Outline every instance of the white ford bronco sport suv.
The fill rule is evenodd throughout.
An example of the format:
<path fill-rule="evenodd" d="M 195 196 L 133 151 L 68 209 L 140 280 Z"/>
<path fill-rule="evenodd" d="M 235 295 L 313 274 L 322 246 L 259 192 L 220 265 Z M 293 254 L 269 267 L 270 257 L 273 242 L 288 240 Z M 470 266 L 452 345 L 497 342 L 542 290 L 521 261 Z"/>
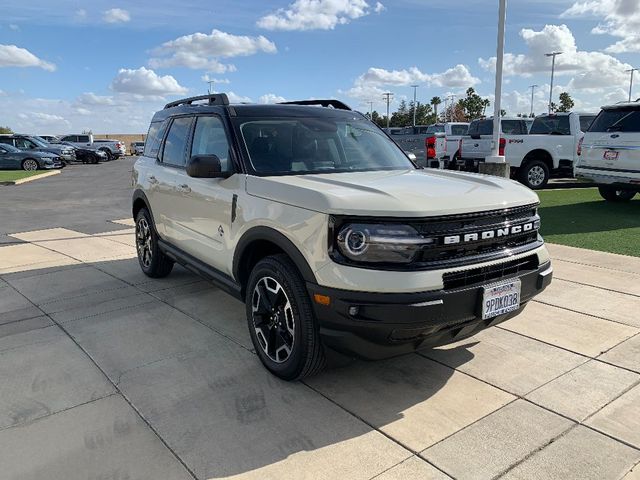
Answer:
<path fill-rule="evenodd" d="M 551 282 L 552 272 L 549 255 L 540 236 L 537 194 L 511 180 L 456 172 L 418 169 L 389 137 L 365 117 L 336 100 L 314 100 L 272 105 L 230 105 L 224 93 L 174 101 L 153 116 L 144 151 L 133 170 L 133 207 L 139 263 L 144 273 L 152 277 L 168 276 L 175 261 L 206 278 L 245 303 L 249 331 L 259 358 L 270 372 L 289 381 L 319 372 L 332 351 L 367 359 L 378 359 L 456 341 L 517 315 L 528 302 Z"/>
<path fill-rule="evenodd" d="M 599 192 L 605 200 L 613 202 L 622 202 L 631 200 L 640 190 L 640 101 L 634 102 L 625 102 L 604 107 L 586 132 L 578 147 L 578 160 L 575 170 L 575 174 L 578 179 L 584 181 L 596 182 L 599 186 Z"/>

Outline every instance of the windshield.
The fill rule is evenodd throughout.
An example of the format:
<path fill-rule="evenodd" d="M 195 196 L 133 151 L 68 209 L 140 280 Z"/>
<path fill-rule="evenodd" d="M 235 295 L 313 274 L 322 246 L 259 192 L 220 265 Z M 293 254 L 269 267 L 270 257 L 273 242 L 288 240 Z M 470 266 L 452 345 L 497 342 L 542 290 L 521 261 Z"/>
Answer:
<path fill-rule="evenodd" d="M 589 128 L 589 132 L 640 132 L 640 111 L 636 108 L 632 107 L 622 109 L 604 110 L 598 115 Z"/>
<path fill-rule="evenodd" d="M 426 132 L 427 134 L 440 133 L 444 133 L 445 129 L 444 125 L 440 124 L 436 124 L 438 125 L 433 125 L 429 126 Z"/>
<path fill-rule="evenodd" d="M 407 169 L 415 168 L 402 151 L 381 131 L 367 120 L 314 117 L 312 118 L 272 118 L 240 119 L 236 120 L 247 150 L 252 167 L 259 174 L 302 174 Z"/>
<path fill-rule="evenodd" d="M 48 142 L 42 138 L 38 136 L 30 136 L 29 139 L 39 147 L 48 147 L 50 146 Z"/>

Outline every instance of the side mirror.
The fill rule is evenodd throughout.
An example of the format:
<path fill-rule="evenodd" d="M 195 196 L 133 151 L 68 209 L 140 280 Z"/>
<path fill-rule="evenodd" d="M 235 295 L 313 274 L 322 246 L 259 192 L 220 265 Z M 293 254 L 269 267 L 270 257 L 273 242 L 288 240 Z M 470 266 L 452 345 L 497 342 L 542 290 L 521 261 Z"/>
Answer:
<path fill-rule="evenodd" d="M 405 151 L 405 153 L 410 160 L 416 163 L 417 159 L 416 155 L 412 152 Z"/>
<path fill-rule="evenodd" d="M 216 155 L 210 154 L 208 155 L 193 155 L 188 162 L 186 169 L 187 174 L 191 177 L 198 178 L 226 178 L 230 176 L 232 172 L 223 172 L 220 159 Z"/>

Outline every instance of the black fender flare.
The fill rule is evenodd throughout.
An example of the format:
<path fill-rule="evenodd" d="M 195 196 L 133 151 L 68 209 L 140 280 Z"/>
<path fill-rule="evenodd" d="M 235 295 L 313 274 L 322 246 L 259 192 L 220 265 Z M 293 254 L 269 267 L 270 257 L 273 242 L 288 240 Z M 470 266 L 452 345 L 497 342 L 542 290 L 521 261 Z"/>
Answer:
<path fill-rule="evenodd" d="M 234 253 L 233 264 L 233 276 L 237 281 L 240 277 L 240 262 L 251 243 L 255 241 L 267 241 L 274 244 L 286 253 L 296 266 L 306 282 L 317 283 L 314 273 L 303 255 L 290 239 L 281 233 L 272 228 L 264 226 L 255 226 L 244 233 L 238 242 Z"/>
<path fill-rule="evenodd" d="M 132 215 L 135 222 L 136 211 L 135 213 L 134 207 L 137 201 L 141 200 L 145 205 L 147 210 L 148 210 L 155 227 L 155 221 L 149 200 L 143 190 L 139 189 L 135 189 L 133 193 L 132 198 Z"/>

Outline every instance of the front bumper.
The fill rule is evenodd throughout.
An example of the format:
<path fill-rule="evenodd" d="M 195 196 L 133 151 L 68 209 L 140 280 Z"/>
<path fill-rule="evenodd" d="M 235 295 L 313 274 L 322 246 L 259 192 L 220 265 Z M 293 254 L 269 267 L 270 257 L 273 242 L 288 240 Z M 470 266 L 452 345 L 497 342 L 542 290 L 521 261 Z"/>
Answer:
<path fill-rule="evenodd" d="M 313 302 L 313 307 L 320 326 L 320 334 L 324 345 L 341 353 L 371 360 L 386 358 L 414 351 L 423 348 L 446 344 L 471 336 L 488 327 L 495 325 L 515 316 L 522 311 L 528 301 L 547 287 L 552 280 L 552 269 L 550 261 L 533 270 L 501 278 L 499 281 L 517 278 L 521 279 L 521 305 L 520 310 L 483 321 L 481 317 L 483 285 L 476 285 L 454 289 L 415 293 L 375 293 L 340 290 L 309 283 L 307 287 L 312 299 L 317 294 L 331 297 L 330 305 L 326 306 Z"/>

